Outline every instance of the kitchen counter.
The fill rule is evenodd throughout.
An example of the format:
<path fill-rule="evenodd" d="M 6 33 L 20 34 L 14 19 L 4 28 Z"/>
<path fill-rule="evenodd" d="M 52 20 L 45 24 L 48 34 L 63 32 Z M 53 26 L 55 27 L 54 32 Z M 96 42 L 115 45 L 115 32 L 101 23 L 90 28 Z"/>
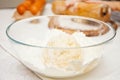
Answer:
<path fill-rule="evenodd" d="M 13 57 L 10 55 L 8 54 L 14 52 L 14 50 L 11 50 L 10 44 L 8 43 L 8 39 L 5 33 L 6 28 L 15 20 L 12 17 L 15 10 L 16 9 L 1 9 L 0 12 L 0 43 L 0 80 L 42 80 L 39 78 L 31 71 L 24 66 L 18 61 Z M 81 76 L 79 80 L 116 80 L 120 79 L 120 28 L 118 28 L 116 36 L 113 40 L 109 42 L 105 45 L 105 49 L 104 50 L 105 54 L 103 54 L 103 59 L 101 61 L 100 65 L 94 70 L 89 73 L 86 74 Z M 51 6 L 49 4 L 45 9 L 44 15 L 48 15 L 49 14 L 53 15 L 53 13 L 47 7 Z"/>

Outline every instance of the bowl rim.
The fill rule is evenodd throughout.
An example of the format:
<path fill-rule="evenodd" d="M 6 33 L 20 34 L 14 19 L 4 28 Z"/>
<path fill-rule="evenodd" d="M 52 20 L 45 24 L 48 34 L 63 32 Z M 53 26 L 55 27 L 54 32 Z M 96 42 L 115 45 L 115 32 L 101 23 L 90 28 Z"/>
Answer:
<path fill-rule="evenodd" d="M 92 18 L 80 16 L 64 15 L 51 15 L 49 16 L 40 16 L 32 17 L 24 19 L 17 21 L 12 22 L 9 26 L 8 24 L 8 28 L 7 26 L 5 33 L 6 32 L 7 37 L 14 42 L 19 44 L 22 45 L 33 47 L 39 48 L 43 48 L 56 49 L 71 49 L 82 48 L 86 48 L 91 47 L 98 46 L 110 41 L 116 36 L 116 32 L 115 29 L 108 24 L 100 20 L 99 20 Z M 54 47 L 42 46 L 34 45 L 22 42 L 13 38 L 13 37 L 9 35 L 9 31 L 13 24 L 18 23 L 24 21 L 35 19 L 45 17 L 53 17 L 54 16 L 63 16 L 67 17 L 65 16 L 70 17 L 77 17 L 82 19 L 91 20 L 95 22 L 98 22 L 103 24 L 112 29 L 114 33 L 113 32 L 113 36 L 106 40 L 100 43 L 95 44 L 82 47 Z"/>

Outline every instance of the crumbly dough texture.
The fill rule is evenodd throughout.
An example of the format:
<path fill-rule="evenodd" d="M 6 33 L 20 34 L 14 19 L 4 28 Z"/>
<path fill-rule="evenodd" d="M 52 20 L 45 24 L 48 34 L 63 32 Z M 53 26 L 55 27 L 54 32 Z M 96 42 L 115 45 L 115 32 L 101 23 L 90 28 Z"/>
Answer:
<path fill-rule="evenodd" d="M 43 54 L 44 58 L 44 64 L 49 67 L 54 66 L 56 68 L 62 69 L 65 70 L 75 71 L 80 70 L 80 66 L 81 66 L 80 64 L 82 59 L 81 54 L 81 49 L 79 48 L 69 48 L 72 47 L 80 47 L 80 46 L 77 42 L 72 36 L 67 34 L 68 35 L 60 35 L 56 36 L 49 40 L 47 45 L 50 47 L 59 47 L 59 48 L 45 49 Z M 67 47 L 65 48 L 60 48 L 61 47 Z"/>

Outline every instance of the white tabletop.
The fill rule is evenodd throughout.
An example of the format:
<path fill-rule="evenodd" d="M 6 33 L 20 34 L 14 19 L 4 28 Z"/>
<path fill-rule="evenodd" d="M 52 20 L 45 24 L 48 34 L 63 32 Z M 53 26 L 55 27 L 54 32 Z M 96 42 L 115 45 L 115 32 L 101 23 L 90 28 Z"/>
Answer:
<path fill-rule="evenodd" d="M 42 80 L 40 79 L 33 73 L 24 66 L 18 61 L 7 53 L 7 52 L 8 51 L 8 52 L 12 52 L 10 47 L 10 44 L 8 43 L 8 39 L 5 33 L 5 31 L 9 24 L 13 22 L 13 21 L 12 17 L 15 10 L 16 9 L 1 9 L 0 12 L 0 80 Z M 89 73 L 80 77 L 79 80 L 119 80 L 120 78 L 120 28 L 118 28 L 116 36 L 113 40 L 109 42 L 105 45 L 106 47 L 104 49 L 105 55 L 104 53 L 103 58 L 100 64 L 96 69 Z M 48 11 L 46 8 L 45 12 L 45 15 L 48 15 L 46 14 L 48 13 L 52 15 L 52 13 Z M 8 50 L 7 51 L 6 52 L 4 49 Z M 48 12 L 47 12 L 46 12 L 47 10 Z"/>
<path fill-rule="evenodd" d="M 5 51 L 2 49 L 4 48 L 6 49 L 5 45 L 8 46 L 6 45 L 10 46 L 6 43 L 5 31 L 6 27 L 12 22 L 12 15 L 14 11 L 13 9 L 8 9 L 6 10 L 0 10 L 1 19 L 0 20 L 0 80 L 40 80 L 40 79 L 24 66 L 19 62 L 11 56 Z"/>

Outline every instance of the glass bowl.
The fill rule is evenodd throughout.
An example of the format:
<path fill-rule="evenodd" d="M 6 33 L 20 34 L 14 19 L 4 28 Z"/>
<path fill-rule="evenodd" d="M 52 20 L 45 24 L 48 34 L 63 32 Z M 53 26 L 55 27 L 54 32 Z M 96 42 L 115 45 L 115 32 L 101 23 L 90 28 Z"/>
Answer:
<path fill-rule="evenodd" d="M 15 51 L 14 56 L 28 68 L 30 69 L 37 74 L 48 77 L 53 78 L 68 78 L 84 74 L 94 69 L 100 62 L 100 60 L 104 51 L 103 50 L 104 46 L 106 43 L 114 38 L 116 33 L 114 29 L 110 26 L 103 22 L 95 19 L 77 16 L 67 16 L 58 15 L 54 16 L 42 16 L 29 18 L 14 22 L 10 25 L 8 27 L 6 30 L 6 34 L 11 44 L 12 49 Z M 105 27 L 107 29 L 106 33 L 100 33 L 101 31 L 101 27 Z M 98 31 L 100 35 L 93 35 L 96 34 L 91 32 Z M 71 31 L 72 28 L 73 33 L 69 33 L 69 29 Z M 86 34 L 86 30 L 89 34 L 93 34 L 91 35 Z M 60 26 L 64 26 L 61 29 Z M 53 22 L 50 21 L 52 20 Z"/>

